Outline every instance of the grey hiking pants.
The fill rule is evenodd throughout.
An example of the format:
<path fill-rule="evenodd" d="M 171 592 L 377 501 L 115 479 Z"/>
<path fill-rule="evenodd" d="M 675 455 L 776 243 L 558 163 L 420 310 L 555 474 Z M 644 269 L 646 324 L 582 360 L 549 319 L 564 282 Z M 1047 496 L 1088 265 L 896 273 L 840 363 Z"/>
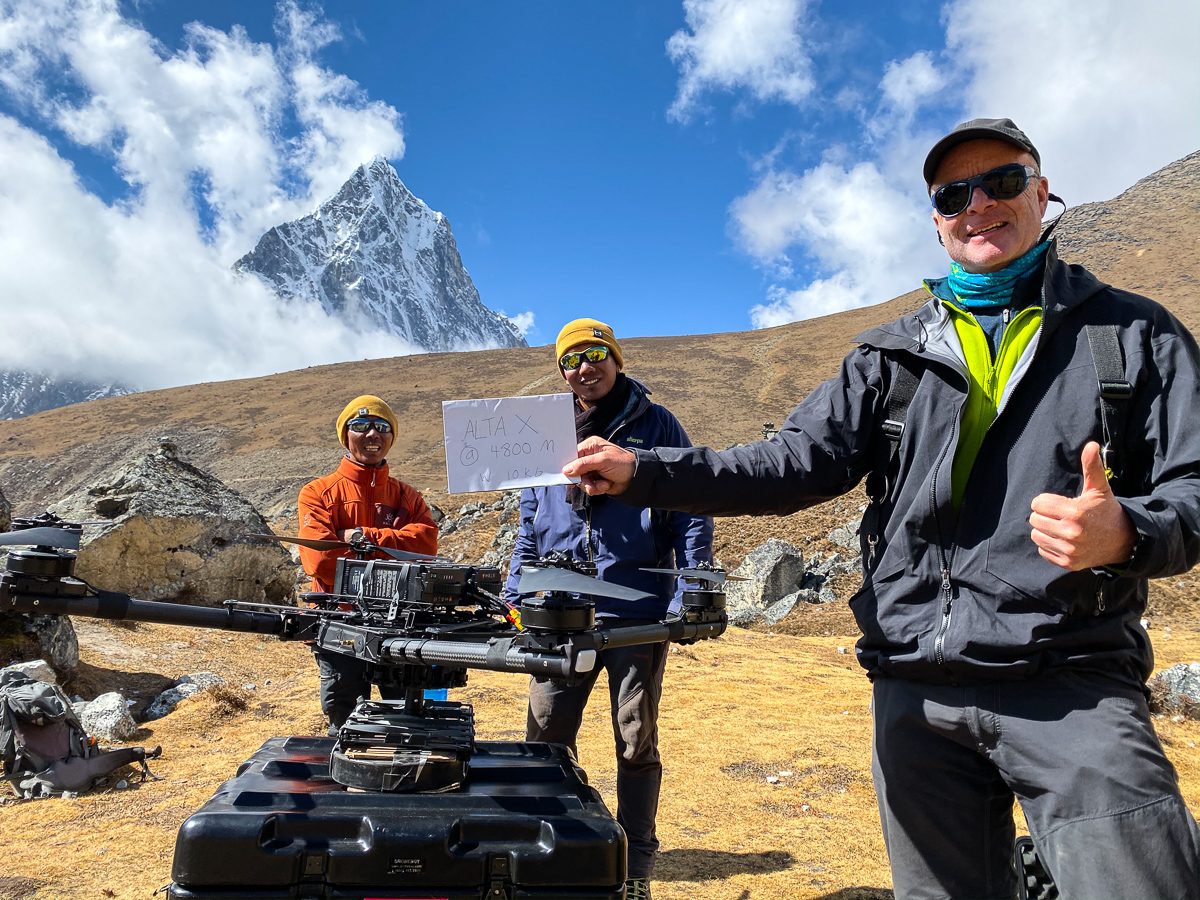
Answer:
<path fill-rule="evenodd" d="M 983 686 L 945 686 L 878 677 L 874 684 L 874 778 L 896 898 L 1015 898 L 1013 799 L 1019 800 L 1039 854 L 1064 900 L 1200 898 L 1200 831 L 1181 797 L 1175 772 L 1155 735 L 1143 692 L 1101 672 L 1059 672 L 1019 682 L 999 682 Z"/>
<path fill-rule="evenodd" d="M 617 819 L 628 838 L 628 874 L 630 878 L 652 876 L 658 844 L 655 823 L 663 770 L 658 752 L 657 722 L 667 650 L 665 642 L 602 650 L 596 667 L 583 682 L 574 685 L 531 679 L 527 724 L 527 740 L 565 744 L 577 758 L 576 741 L 588 699 L 602 666 L 608 675 L 612 725 L 616 746 L 617 775 L 616 779 Z"/>

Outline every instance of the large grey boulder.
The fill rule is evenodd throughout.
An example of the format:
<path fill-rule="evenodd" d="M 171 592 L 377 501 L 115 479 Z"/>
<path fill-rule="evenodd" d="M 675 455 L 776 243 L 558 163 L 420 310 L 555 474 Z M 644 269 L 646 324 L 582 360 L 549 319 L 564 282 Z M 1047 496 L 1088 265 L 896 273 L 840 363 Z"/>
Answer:
<path fill-rule="evenodd" d="M 289 554 L 277 543 L 249 538 L 250 533 L 270 533 L 266 521 L 250 503 L 210 474 L 187 462 L 174 444 L 164 438 L 156 451 L 101 473 L 94 486 L 60 501 L 53 510 L 64 518 L 78 521 L 109 520 L 101 525 L 86 525 L 76 568 L 77 575 L 100 588 L 124 592 L 138 598 L 216 605 L 227 599 L 272 603 L 290 603 L 295 586 L 295 567 Z"/>
<path fill-rule="evenodd" d="M 725 585 L 727 611 L 731 624 L 746 625 L 760 619 L 769 607 L 799 590 L 805 574 L 804 561 L 801 551 L 789 543 L 773 537 L 753 550 L 731 574 L 743 577 L 745 581 L 727 581 Z"/>

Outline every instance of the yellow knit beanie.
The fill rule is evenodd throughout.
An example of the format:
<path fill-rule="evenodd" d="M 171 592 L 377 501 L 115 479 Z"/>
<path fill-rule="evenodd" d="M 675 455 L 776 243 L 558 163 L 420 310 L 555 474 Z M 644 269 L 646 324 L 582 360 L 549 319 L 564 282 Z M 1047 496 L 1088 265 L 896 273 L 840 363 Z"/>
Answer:
<path fill-rule="evenodd" d="M 572 347 L 582 344 L 602 345 L 609 348 L 619 368 L 623 368 L 623 359 L 620 346 L 615 337 L 612 328 L 607 324 L 591 318 L 580 318 L 567 323 L 559 332 L 555 347 L 555 356 L 556 362 Z"/>
<path fill-rule="evenodd" d="M 338 438 L 342 446 L 347 447 L 346 424 L 350 419 L 359 417 L 372 416 L 384 419 L 390 424 L 394 436 L 398 427 L 397 419 L 390 406 L 382 399 L 373 395 L 362 395 L 350 401 L 342 411 L 337 420 L 336 426 Z"/>

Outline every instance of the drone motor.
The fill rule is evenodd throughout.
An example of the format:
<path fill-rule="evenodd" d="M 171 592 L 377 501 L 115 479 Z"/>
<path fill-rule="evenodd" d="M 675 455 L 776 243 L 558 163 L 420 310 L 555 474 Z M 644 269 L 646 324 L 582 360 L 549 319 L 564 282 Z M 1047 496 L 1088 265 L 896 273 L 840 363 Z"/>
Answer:
<path fill-rule="evenodd" d="M 31 550 L 18 549 L 9 551 L 6 566 L 9 572 L 30 577 L 58 579 L 72 576 L 74 571 L 75 555 L 68 553 L 60 553 L 51 548 L 39 547 Z"/>

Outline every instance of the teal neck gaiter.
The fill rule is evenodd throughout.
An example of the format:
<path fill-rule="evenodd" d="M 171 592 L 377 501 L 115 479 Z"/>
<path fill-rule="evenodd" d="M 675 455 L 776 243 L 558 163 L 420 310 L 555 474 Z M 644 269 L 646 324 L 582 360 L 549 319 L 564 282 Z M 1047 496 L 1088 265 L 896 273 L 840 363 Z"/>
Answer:
<path fill-rule="evenodd" d="M 1017 281 L 1031 272 L 1040 264 L 1049 246 L 1049 241 L 1043 241 L 1003 268 L 995 272 L 979 273 L 966 272 L 957 261 L 951 264 L 947 285 L 953 293 L 961 306 L 969 310 L 1002 307 L 1010 304 Z"/>

